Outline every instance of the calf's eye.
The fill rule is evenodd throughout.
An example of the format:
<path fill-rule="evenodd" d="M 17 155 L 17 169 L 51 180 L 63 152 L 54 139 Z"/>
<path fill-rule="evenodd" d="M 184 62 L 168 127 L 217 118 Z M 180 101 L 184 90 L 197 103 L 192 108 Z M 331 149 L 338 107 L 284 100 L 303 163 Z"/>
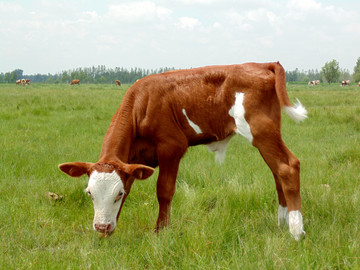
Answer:
<path fill-rule="evenodd" d="M 90 191 L 87 191 L 88 197 L 89 195 L 92 200 L 93 200 L 93 197 Z"/>
<path fill-rule="evenodd" d="M 120 191 L 115 200 L 114 203 L 116 203 L 121 199 L 124 194 L 124 192 L 122 191 Z"/>

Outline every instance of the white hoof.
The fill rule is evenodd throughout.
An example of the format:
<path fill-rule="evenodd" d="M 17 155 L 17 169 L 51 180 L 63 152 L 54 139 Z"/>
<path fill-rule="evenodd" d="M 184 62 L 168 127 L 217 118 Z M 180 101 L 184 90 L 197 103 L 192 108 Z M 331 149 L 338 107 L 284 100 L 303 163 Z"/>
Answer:
<path fill-rule="evenodd" d="M 303 229 L 303 222 L 302 215 L 300 211 L 296 210 L 297 211 L 290 211 L 289 214 L 289 228 L 290 232 L 297 241 L 301 240 L 305 235 L 305 231 Z"/>

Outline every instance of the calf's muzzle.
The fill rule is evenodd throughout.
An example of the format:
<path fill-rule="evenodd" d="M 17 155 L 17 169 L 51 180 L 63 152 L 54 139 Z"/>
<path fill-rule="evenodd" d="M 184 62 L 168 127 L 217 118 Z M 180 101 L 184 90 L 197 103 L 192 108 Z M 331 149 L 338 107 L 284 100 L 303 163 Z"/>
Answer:
<path fill-rule="evenodd" d="M 108 223 L 104 224 L 94 224 L 94 226 L 95 230 L 99 232 L 99 233 L 110 234 L 114 231 L 114 225 L 113 227 L 111 223 Z"/>

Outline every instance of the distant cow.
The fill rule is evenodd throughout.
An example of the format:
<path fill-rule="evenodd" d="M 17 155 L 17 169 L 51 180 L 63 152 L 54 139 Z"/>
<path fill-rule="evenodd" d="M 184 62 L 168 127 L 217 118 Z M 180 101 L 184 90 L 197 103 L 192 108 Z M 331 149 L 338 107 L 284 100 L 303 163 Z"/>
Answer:
<path fill-rule="evenodd" d="M 360 87 L 360 82 L 359 80 L 358 87 Z"/>
<path fill-rule="evenodd" d="M 20 79 L 16 81 L 16 84 L 19 85 L 25 86 L 26 84 L 30 84 L 30 79 Z"/>
<path fill-rule="evenodd" d="M 115 80 L 115 83 L 117 86 L 121 86 L 121 84 L 120 80 Z"/>
<path fill-rule="evenodd" d="M 316 85 L 320 85 L 320 81 L 318 80 L 313 80 L 315 81 L 311 81 L 307 84 L 312 86 Z"/>
<path fill-rule="evenodd" d="M 80 85 L 80 80 L 76 79 L 72 80 L 73 81 L 69 84 L 72 85 L 76 84 Z"/>
<path fill-rule="evenodd" d="M 94 229 L 106 235 L 112 234 L 116 226 L 122 206 L 135 179 L 146 179 L 152 175 L 155 167 L 159 166 L 159 173 L 157 183 L 157 194 L 159 209 L 156 231 L 169 224 L 171 204 L 175 190 L 179 164 L 188 147 L 206 143 L 211 151 L 218 151 L 217 157 L 219 161 L 224 159 L 227 145 L 234 134 L 241 134 L 254 146 L 258 148 L 274 177 L 279 200 L 278 217 L 278 225 L 288 225 L 290 232 L 297 241 L 304 235 L 300 191 L 300 162 L 285 145 L 281 136 L 281 107 L 293 120 L 302 121 L 307 117 L 307 112 L 300 102 L 292 106 L 286 91 L 285 69 L 278 63 L 248 63 L 242 65 L 216 66 L 168 72 L 145 77 L 131 87 L 127 92 L 118 110 L 113 117 L 109 128 L 105 136 L 99 160 L 95 163 L 85 162 L 70 162 L 59 165 L 60 170 L 73 177 L 79 177 L 84 174 L 90 176 L 86 191 L 93 201 L 95 215 L 93 222 Z M 76 145 L 72 145 L 72 151 L 76 151 Z"/>
<path fill-rule="evenodd" d="M 341 84 L 341 86 L 349 86 L 350 84 L 350 80 L 343 80 Z"/>

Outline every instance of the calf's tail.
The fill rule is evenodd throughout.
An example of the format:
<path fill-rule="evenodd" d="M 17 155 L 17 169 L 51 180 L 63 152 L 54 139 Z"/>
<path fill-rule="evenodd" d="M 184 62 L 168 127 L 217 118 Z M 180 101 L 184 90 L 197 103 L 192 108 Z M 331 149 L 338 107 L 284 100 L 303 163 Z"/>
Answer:
<path fill-rule="evenodd" d="M 297 98 L 297 100 L 296 104 L 292 105 L 287 94 L 286 87 L 286 76 L 285 71 L 281 64 L 279 62 L 275 63 L 271 63 L 270 65 L 270 69 L 275 73 L 275 87 L 277 95 L 278 98 L 281 106 L 284 110 L 294 121 L 299 122 L 304 121 L 307 117 L 307 111 L 305 108 Z"/>

